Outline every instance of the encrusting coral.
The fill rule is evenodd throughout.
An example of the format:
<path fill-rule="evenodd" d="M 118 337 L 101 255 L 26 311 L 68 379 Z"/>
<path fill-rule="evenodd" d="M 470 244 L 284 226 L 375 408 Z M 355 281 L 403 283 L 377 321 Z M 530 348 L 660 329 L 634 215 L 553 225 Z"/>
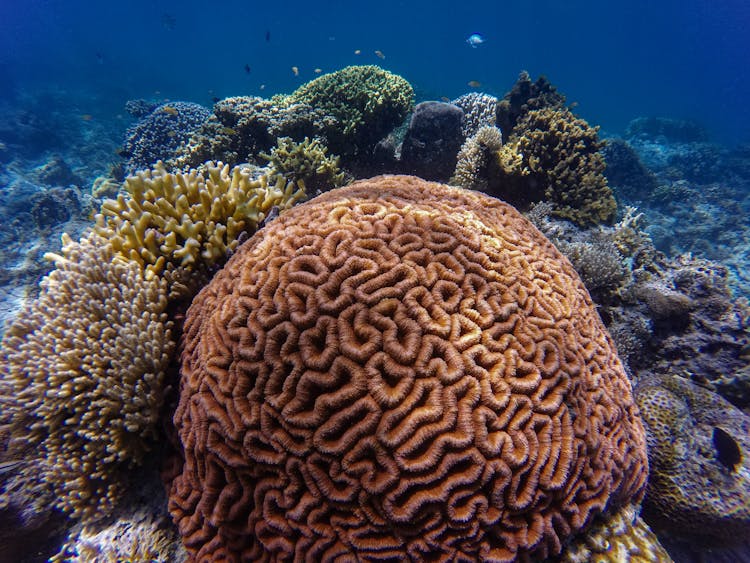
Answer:
<path fill-rule="evenodd" d="M 653 525 L 680 535 L 700 535 L 725 540 L 737 540 L 750 537 L 750 431 L 750 418 L 718 395 L 679 377 L 668 375 L 651 375 L 638 382 L 635 393 L 647 431 L 649 463 L 651 469 L 644 506 L 645 517 Z"/>
<path fill-rule="evenodd" d="M 639 516 L 635 507 L 631 505 L 616 513 L 599 518 L 587 533 L 568 546 L 560 563 L 646 563 L 650 562 L 669 563 L 673 560 L 660 544 L 655 535 Z"/>
<path fill-rule="evenodd" d="M 51 255 L 56 267 L 41 283 L 41 294 L 22 311 L 6 332 L 2 345 L 3 420 L 11 426 L 11 439 L 6 455 L 37 460 L 26 476 L 21 472 L 6 488 L 6 494 L 20 487 L 30 490 L 36 502 L 47 502 L 76 517 L 103 514 L 110 510 L 122 491 L 122 483 L 114 477 L 118 470 L 142 461 L 157 432 L 157 420 L 163 401 L 165 371 L 174 346 L 167 314 L 166 281 L 145 274 L 139 264 L 114 260 L 114 249 L 108 241 L 92 233 L 77 243 L 64 236 L 61 255 Z"/>
<path fill-rule="evenodd" d="M 252 232 L 272 207 L 287 208 L 305 197 L 304 187 L 279 176 L 274 185 L 270 185 L 268 176 L 253 178 L 249 167 L 236 166 L 230 171 L 229 166 L 221 163 L 207 163 L 204 174 L 192 169 L 189 173 L 170 174 L 160 162 L 153 170 L 143 171 L 126 179 L 124 191 L 116 200 L 105 200 L 96 219 L 95 231 L 112 245 L 115 253 L 125 260 L 138 262 L 150 274 L 160 275 L 169 268 L 191 269 L 220 265 L 229 253 L 237 247 L 241 233 Z"/>
<path fill-rule="evenodd" d="M 195 299 L 186 317 L 179 403 L 174 419 L 184 456 L 184 467 L 171 484 L 170 509 L 189 552 L 197 560 L 422 560 L 426 558 L 509 561 L 519 557 L 557 555 L 572 536 L 590 525 L 595 515 L 639 502 L 647 475 L 645 436 L 623 367 L 585 289 L 567 260 L 511 206 L 484 195 L 404 176 L 384 176 L 331 191 L 286 212 L 245 243 Z"/>
<path fill-rule="evenodd" d="M 489 172 L 489 191 L 512 203 L 524 207 L 533 202 L 543 200 L 553 204 L 553 214 L 584 226 L 610 221 L 616 210 L 616 201 L 603 173 L 606 165 L 600 150 L 604 144 L 598 139 L 597 129 L 576 116 L 568 108 L 545 108 L 530 111 L 521 118 L 511 132 L 507 143 L 497 152 L 494 169 Z"/>

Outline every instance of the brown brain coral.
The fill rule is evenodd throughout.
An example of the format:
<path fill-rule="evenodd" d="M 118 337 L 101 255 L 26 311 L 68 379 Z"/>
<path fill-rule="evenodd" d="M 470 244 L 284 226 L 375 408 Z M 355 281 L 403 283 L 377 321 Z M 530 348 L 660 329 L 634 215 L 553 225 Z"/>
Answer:
<path fill-rule="evenodd" d="M 195 300 L 186 318 L 180 402 L 174 419 L 186 456 L 183 471 L 172 483 L 169 506 L 191 555 L 200 561 L 381 560 L 508 561 L 525 554 L 544 555 L 560 552 L 563 542 L 600 512 L 640 498 L 647 474 L 645 439 L 628 381 L 610 339 L 574 269 L 534 227 L 510 206 L 484 195 L 403 176 L 366 180 L 325 194 L 282 215 L 247 242 Z"/>

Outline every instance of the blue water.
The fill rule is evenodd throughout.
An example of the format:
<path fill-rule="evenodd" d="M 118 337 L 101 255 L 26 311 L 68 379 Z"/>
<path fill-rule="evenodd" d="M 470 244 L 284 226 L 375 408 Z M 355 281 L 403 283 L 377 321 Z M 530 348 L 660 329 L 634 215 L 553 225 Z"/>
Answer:
<path fill-rule="evenodd" d="M 468 81 L 480 81 L 482 90 L 502 97 L 525 68 L 533 77 L 543 73 L 572 101 L 579 102 L 578 113 L 607 132 L 618 133 L 636 116 L 663 116 L 694 119 L 706 126 L 715 142 L 730 144 L 750 141 L 750 74 L 748 70 L 750 4 L 743 0 L 706 1 L 646 0 L 623 2 L 537 0 L 533 2 L 360 2 L 342 1 L 307 2 L 191 1 L 142 0 L 110 2 L 75 0 L 2 0 L 0 10 L 0 97 L 14 99 L 47 90 L 70 102 L 72 110 L 100 119 L 116 118 L 129 98 L 183 99 L 210 105 L 213 97 L 286 92 L 315 77 L 314 68 L 327 72 L 352 64 L 378 64 L 409 79 L 421 99 L 455 97 L 470 90 Z M 484 35 L 487 42 L 473 50 L 464 40 L 475 31 Z"/>

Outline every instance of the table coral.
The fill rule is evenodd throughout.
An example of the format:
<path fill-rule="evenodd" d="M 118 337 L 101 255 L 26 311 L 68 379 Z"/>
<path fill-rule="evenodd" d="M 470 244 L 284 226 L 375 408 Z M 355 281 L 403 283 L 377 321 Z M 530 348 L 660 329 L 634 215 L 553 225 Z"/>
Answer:
<path fill-rule="evenodd" d="M 182 356 L 180 400 L 174 419 L 184 456 L 183 470 L 171 484 L 170 507 L 189 553 L 199 561 L 338 560 L 412 560 L 511 561 L 518 557 L 557 555 L 572 535 L 589 525 L 594 516 L 640 500 L 647 475 L 645 436 L 624 370 L 588 295 L 568 261 L 515 209 L 488 196 L 405 176 L 384 176 L 332 191 L 286 212 L 245 243 L 193 302 L 186 319 Z"/>
<path fill-rule="evenodd" d="M 648 451 L 651 470 L 644 507 L 648 523 L 680 535 L 697 535 L 730 540 L 750 537 L 750 422 L 750 418 L 718 395 L 678 377 L 667 375 L 653 375 L 640 381 L 636 388 L 636 398 L 647 429 Z"/>
<path fill-rule="evenodd" d="M 114 261 L 114 248 L 105 240 L 93 234 L 76 243 L 65 237 L 61 255 L 52 255 L 56 268 L 42 281 L 40 295 L 27 306 L 8 329 L 2 344 L 3 392 L 3 422 L 9 423 L 12 431 L 8 454 L 33 460 L 5 492 L 15 490 L 18 484 L 33 493 L 34 502 L 48 502 L 75 516 L 100 515 L 110 510 L 122 492 L 122 484 L 116 477 L 117 471 L 142 460 L 157 432 L 157 422 L 164 396 L 163 379 L 174 347 L 166 314 L 166 282 L 146 275 L 138 264 Z"/>

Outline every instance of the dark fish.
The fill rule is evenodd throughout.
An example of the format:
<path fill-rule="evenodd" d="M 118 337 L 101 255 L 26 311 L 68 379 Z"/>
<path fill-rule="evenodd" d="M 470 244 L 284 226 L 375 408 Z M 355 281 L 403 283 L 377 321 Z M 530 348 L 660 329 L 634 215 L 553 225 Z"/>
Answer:
<path fill-rule="evenodd" d="M 219 102 L 220 100 L 220 98 L 216 96 L 213 96 L 212 98 L 212 102 L 215 103 Z"/>
<path fill-rule="evenodd" d="M 20 460 L 15 460 L 11 461 L 0 462 L 0 475 L 13 471 L 13 470 L 24 462 Z"/>
<path fill-rule="evenodd" d="M 104 63 L 104 58 L 102 54 L 103 53 L 97 52 L 96 55 L 96 59 L 98 64 L 100 64 L 100 65 Z"/>
<path fill-rule="evenodd" d="M 732 471 L 736 471 L 736 467 L 742 460 L 742 452 L 736 440 L 726 431 L 719 427 L 714 427 L 713 434 L 713 443 L 716 450 L 716 456 L 718 461 L 723 465 Z"/>
<path fill-rule="evenodd" d="M 172 31 L 175 27 L 177 22 L 176 17 L 168 13 L 164 13 L 161 17 L 161 23 L 164 28 Z"/>
<path fill-rule="evenodd" d="M 270 42 L 271 34 L 270 35 L 270 30 L 266 30 L 265 35 L 265 40 L 266 42 Z"/>
<path fill-rule="evenodd" d="M 251 68 L 248 63 L 244 65 L 244 69 L 247 75 L 251 73 Z"/>
<path fill-rule="evenodd" d="M 116 151 L 118 155 L 124 158 L 128 158 L 132 157 L 132 152 L 129 151 L 123 148 Z"/>

